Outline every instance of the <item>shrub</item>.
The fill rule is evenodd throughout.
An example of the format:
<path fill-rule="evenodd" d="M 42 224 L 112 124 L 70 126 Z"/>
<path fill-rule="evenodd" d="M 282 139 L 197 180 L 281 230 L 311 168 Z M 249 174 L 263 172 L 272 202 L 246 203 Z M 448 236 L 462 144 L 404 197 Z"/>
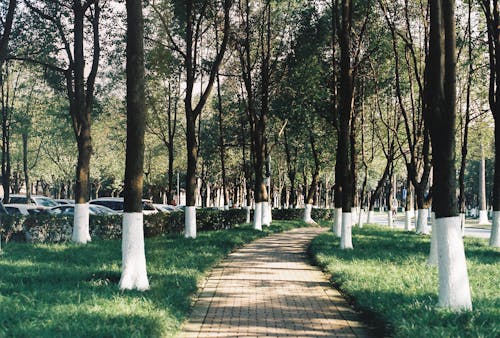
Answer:
<path fill-rule="evenodd" d="M 295 220 L 302 219 L 304 214 L 304 209 L 297 209 L 273 209 L 272 213 L 273 219 L 278 220 Z M 329 220 L 333 219 L 334 213 L 334 209 L 327 209 L 313 208 L 311 215 L 313 219 L 317 221 L 322 220 Z"/>
<path fill-rule="evenodd" d="M 16 216 L 2 215 L 0 229 L 2 236 L 6 242 L 10 240 L 25 241 L 32 243 L 59 243 L 71 240 L 73 223 L 73 218 L 49 215 Z M 227 229 L 231 228 L 235 225 L 246 221 L 246 211 L 242 209 L 233 209 L 224 211 L 216 209 L 197 209 L 197 227 L 199 231 L 205 231 Z M 184 213 L 180 211 L 171 213 L 158 213 L 144 216 L 144 237 L 155 237 L 163 234 L 180 233 L 184 230 Z M 91 215 L 89 221 L 91 239 L 117 239 L 121 238 L 122 215 L 103 216 Z"/>
<path fill-rule="evenodd" d="M 17 215 L 2 215 L 0 218 L 0 233 L 3 239 L 7 242 L 11 239 L 15 239 L 20 235 L 24 236 L 22 233 L 23 228 L 23 224 L 25 220 L 25 217 Z"/>

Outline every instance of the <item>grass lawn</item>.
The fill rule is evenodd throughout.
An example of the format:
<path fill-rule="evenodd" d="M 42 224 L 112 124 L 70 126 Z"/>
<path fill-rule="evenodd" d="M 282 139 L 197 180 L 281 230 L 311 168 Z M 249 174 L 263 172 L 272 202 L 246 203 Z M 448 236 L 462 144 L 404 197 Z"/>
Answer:
<path fill-rule="evenodd" d="M 436 308 L 438 287 L 437 269 L 426 265 L 430 244 L 430 238 L 416 235 L 412 233 L 374 226 L 367 226 L 362 229 L 353 229 L 353 242 L 354 250 L 339 250 L 339 240 L 331 233 L 323 234 L 314 239 L 310 247 L 310 252 L 318 263 L 331 275 L 334 283 L 378 326 L 379 335 L 401 337 L 500 337 L 500 251 L 487 246 L 487 240 L 465 238 L 465 246 L 469 276 L 473 300 L 473 311 L 456 314 L 446 310 Z"/>
<path fill-rule="evenodd" d="M 186 239 L 181 236 L 169 236 L 146 239 L 146 253 L 148 273 L 151 289 L 146 292 L 121 292 L 117 287 L 121 271 L 121 241 L 96 241 L 85 245 L 67 244 L 33 245 L 22 243 L 7 243 L 0 254 L 0 337 L 159 337 L 174 335 L 189 314 L 193 295 L 197 290 L 197 285 L 208 270 L 234 249 L 248 242 L 272 232 L 277 232 L 306 225 L 302 222 L 275 222 L 263 232 L 254 231 L 247 225 L 231 230 L 207 232 L 201 232 L 196 240 Z"/>

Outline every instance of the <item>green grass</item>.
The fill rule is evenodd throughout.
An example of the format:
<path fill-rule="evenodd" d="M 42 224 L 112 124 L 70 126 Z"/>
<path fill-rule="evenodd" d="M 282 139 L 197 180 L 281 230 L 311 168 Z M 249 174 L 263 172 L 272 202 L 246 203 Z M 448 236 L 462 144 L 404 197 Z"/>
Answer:
<path fill-rule="evenodd" d="M 197 290 L 197 286 L 207 271 L 235 248 L 267 234 L 304 226 L 303 222 L 276 222 L 262 232 L 252 230 L 248 225 L 229 230 L 199 233 L 197 240 L 186 239 L 181 236 L 169 236 L 146 239 L 147 266 L 151 289 L 145 292 L 130 291 L 121 292 L 117 285 L 120 278 L 121 258 L 121 241 L 97 241 L 84 245 L 69 244 L 35 245 L 20 243 L 7 243 L 0 254 L 0 337 L 159 337 L 174 335 L 189 314 L 193 297 Z"/>
<path fill-rule="evenodd" d="M 418 236 L 411 233 L 367 225 L 364 229 L 353 229 L 353 242 L 354 250 L 339 250 L 339 239 L 330 233 L 321 235 L 314 239 L 310 247 L 310 252 L 319 265 L 332 275 L 332 280 L 350 300 L 372 320 L 380 335 L 400 337 L 500 337 L 500 250 L 488 247 L 486 240 L 465 238 L 465 246 L 469 276 L 473 300 L 473 311 L 457 313 L 435 307 L 437 303 L 438 282 L 437 269 L 426 265 L 430 245 L 429 237 Z"/>

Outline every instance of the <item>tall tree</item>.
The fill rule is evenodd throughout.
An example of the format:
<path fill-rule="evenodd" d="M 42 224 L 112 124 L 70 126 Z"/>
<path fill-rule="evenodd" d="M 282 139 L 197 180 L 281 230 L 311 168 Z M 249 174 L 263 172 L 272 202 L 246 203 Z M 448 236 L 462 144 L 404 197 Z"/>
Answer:
<path fill-rule="evenodd" d="M 1 109 L 2 138 L 1 145 L 1 151 L 2 157 L 1 164 L 2 184 L 4 192 L 3 200 L 7 203 L 9 202 L 12 175 L 11 154 L 11 128 L 13 120 L 14 106 L 16 102 L 16 98 L 19 84 L 19 77 L 20 73 L 15 74 L 11 69 L 9 62 L 8 61 L 0 71 L 0 77 L 1 93 L 0 97 Z"/>
<path fill-rule="evenodd" d="M 500 31 L 499 27 L 500 23 L 500 2 L 497 0 L 481 0 L 481 5 L 486 18 L 489 56 L 489 99 L 490 109 L 494 117 L 495 129 L 495 167 L 494 176 L 493 199 L 493 219 L 492 230 L 490 240 L 490 245 L 496 247 L 500 247 Z"/>
<path fill-rule="evenodd" d="M 433 207 L 435 214 L 437 237 L 439 276 L 439 306 L 454 310 L 471 309 L 472 305 L 463 242 L 458 214 L 456 191 L 456 174 L 455 169 L 456 155 L 455 151 L 456 113 L 456 42 L 454 0 L 431 0 L 430 5 L 430 28 L 429 55 L 426 68 L 426 95 L 428 95 L 429 110 L 425 115 L 426 121 L 429 125 L 433 150 L 434 180 L 434 192 L 435 196 Z"/>
<path fill-rule="evenodd" d="M 417 15 L 412 15 L 412 8 L 417 6 L 419 15 L 424 19 L 425 11 L 421 5 L 413 6 L 408 0 L 404 1 L 403 8 L 398 8 L 399 3 L 394 3 L 393 12 L 389 11 L 384 1 L 380 0 L 379 2 L 391 34 L 394 59 L 396 94 L 404 124 L 405 137 L 403 142 L 398 142 L 399 147 L 407 168 L 408 177 L 415 190 L 418 210 L 418 223 L 416 229 L 417 233 L 428 233 L 427 220 L 427 210 L 430 200 L 425 194 L 431 171 L 431 160 L 430 137 L 428 128 L 424 121 L 424 111 L 427 107 L 424 89 L 423 62 L 426 58 L 428 41 L 426 32 L 428 27 L 423 23 L 423 36 L 416 36 L 413 27 L 420 24 L 413 21 L 415 17 L 420 19 Z M 403 32 L 396 25 L 396 19 L 401 17 L 395 14 L 402 11 L 404 13 Z M 404 42 L 405 49 L 402 53 L 399 43 L 400 39 Z M 404 69 L 406 65 L 407 82 L 404 81 L 405 77 Z M 404 101 L 409 101 L 411 106 L 407 107 Z M 415 85 L 417 95 L 413 94 Z M 403 148 L 403 143 L 407 144 Z"/>
<path fill-rule="evenodd" d="M 184 34 L 185 50 L 180 52 L 184 59 L 184 64 L 186 75 L 186 86 L 184 104 L 185 104 L 186 126 L 187 162 L 186 185 L 185 233 L 185 237 L 196 238 L 196 210 L 195 212 L 197 183 L 196 171 L 198 156 L 197 125 L 198 120 L 211 92 L 216 76 L 218 70 L 223 58 L 229 39 L 230 16 L 231 0 L 222 0 L 223 21 L 222 38 L 220 47 L 212 61 L 208 74 L 208 80 L 206 86 L 199 95 L 199 101 L 194 105 L 195 85 L 198 73 L 202 71 L 202 66 L 199 56 L 202 47 L 200 40 L 203 34 L 204 28 L 202 24 L 203 21 L 209 13 L 208 8 L 211 2 L 207 0 L 200 2 L 188 0 L 183 3 L 183 10 L 185 17 L 185 29 Z M 218 5 L 217 1 L 210 5 Z"/>
<path fill-rule="evenodd" d="M 91 0 L 83 2 L 80 0 L 60 2 L 46 2 L 42 4 L 30 0 L 26 0 L 25 4 L 39 19 L 45 33 L 61 44 L 62 50 L 58 48 L 44 51 L 45 58 L 37 58 L 37 56 L 24 56 L 22 59 L 43 65 L 53 72 L 57 72 L 63 75 L 66 86 L 66 92 L 69 103 L 69 111 L 71 116 L 73 130 L 77 141 L 78 157 L 76 168 L 75 199 L 75 207 L 73 233 L 72 240 L 81 244 L 90 241 L 89 222 L 89 209 L 88 205 L 89 195 L 90 163 L 92 152 L 91 129 L 91 117 L 94 101 L 95 82 L 98 70 L 101 47 L 99 37 L 101 6 L 99 0 Z M 91 57 L 86 56 L 86 50 L 89 46 L 91 50 Z M 85 71 L 87 61 L 90 65 L 90 71 Z M 54 47 L 53 44 L 46 47 Z"/>
<path fill-rule="evenodd" d="M 265 26 L 261 29 L 261 73 L 262 82 L 261 91 L 263 95 L 260 113 L 257 105 L 256 86 L 253 67 L 256 63 L 253 56 L 252 43 L 253 43 L 251 15 L 251 8 L 249 0 L 239 1 L 240 24 L 243 31 L 242 37 L 238 46 L 238 50 L 244 86 L 246 94 L 246 103 L 252 143 L 253 157 L 253 165 L 255 174 L 254 189 L 255 208 L 253 225 L 255 229 L 262 230 L 262 225 L 264 213 L 263 204 L 268 200 L 267 189 L 264 181 L 263 174 L 265 159 L 265 131 L 267 118 L 268 108 L 266 100 L 268 85 L 265 83 L 268 81 L 269 69 L 270 48 L 264 49 L 269 44 L 264 42 L 264 37 L 270 44 L 270 38 L 269 34 L 264 34 Z M 262 18 L 268 18 L 270 11 L 270 2 L 266 1 L 262 11 Z"/>
<path fill-rule="evenodd" d="M 8 5 L 5 16 L 6 17 L 0 16 L 0 66 L 1 68 L 8 54 L 8 44 L 9 42 L 14 20 L 14 16 L 17 4 L 17 0 L 9 0 Z M 4 10 L 1 7 L 0 10 Z"/>
<path fill-rule="evenodd" d="M 459 190 L 459 195 L 458 199 L 461 222 L 462 233 L 464 232 L 465 222 L 466 201 L 465 196 L 465 172 L 467 160 L 469 132 L 469 128 L 471 120 L 470 107 L 471 109 L 471 92 L 473 69 L 473 59 L 472 36 L 472 1 L 469 1 L 468 5 L 467 36 L 468 57 L 467 61 L 468 65 L 466 92 L 466 103 L 465 112 L 460 122 L 463 135 L 461 139 L 461 159 L 458 178 Z"/>
<path fill-rule="evenodd" d="M 342 226 L 340 247 L 343 249 L 352 249 L 352 237 L 351 239 L 352 221 L 351 210 L 353 202 L 352 179 L 351 163 L 349 154 L 351 150 L 349 141 L 350 125 L 353 101 L 353 71 L 351 65 L 351 43 L 350 39 L 352 16 L 352 4 L 351 0 L 342 0 L 342 18 L 341 29 L 339 33 L 340 51 L 340 87 L 339 110 L 339 133 L 336 159 L 337 161 L 336 168 L 340 169 L 340 176 L 341 180 L 336 182 L 341 192 L 342 198 Z"/>
<path fill-rule="evenodd" d="M 141 0 L 126 0 L 127 12 L 127 133 L 124 190 L 124 202 L 122 252 L 122 275 L 119 285 L 121 289 L 132 289 L 145 290 L 149 288 L 149 284 L 147 276 L 144 243 L 142 204 L 143 182 L 144 148 L 145 120 L 146 113 L 145 100 L 144 55 L 143 35 L 144 25 Z"/>

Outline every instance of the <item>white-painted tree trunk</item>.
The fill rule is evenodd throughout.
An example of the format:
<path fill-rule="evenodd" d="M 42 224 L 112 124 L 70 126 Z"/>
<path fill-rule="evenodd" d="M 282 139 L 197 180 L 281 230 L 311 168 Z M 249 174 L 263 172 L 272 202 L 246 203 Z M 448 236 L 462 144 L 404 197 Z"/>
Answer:
<path fill-rule="evenodd" d="M 388 210 L 387 213 L 388 221 L 388 225 L 390 228 L 394 228 L 394 223 L 392 210 Z"/>
<path fill-rule="evenodd" d="M 262 230 L 262 220 L 263 202 L 259 202 L 255 203 L 254 217 L 253 228 L 256 230 Z"/>
<path fill-rule="evenodd" d="M 406 211 L 405 214 L 405 229 L 406 231 L 410 231 L 412 228 L 411 222 L 412 220 L 412 215 L 411 211 Z"/>
<path fill-rule="evenodd" d="M 479 210 L 479 220 L 478 224 L 481 225 L 489 225 L 490 223 L 488 219 L 488 211 L 486 210 Z"/>
<path fill-rule="evenodd" d="M 369 210 L 368 214 L 367 221 L 368 224 L 372 224 L 374 221 L 374 212 L 373 210 Z"/>
<path fill-rule="evenodd" d="M 358 226 L 359 228 L 363 228 L 364 222 L 364 209 L 361 208 L 359 212 Z"/>
<path fill-rule="evenodd" d="M 431 242 L 429 255 L 428 260 L 428 265 L 433 266 L 438 266 L 438 242 L 437 237 L 436 224 L 435 213 L 431 211 L 431 222 L 432 226 L 431 237 Z"/>
<path fill-rule="evenodd" d="M 500 211 L 493 211 L 492 220 L 492 228 L 490 238 L 489 245 L 493 247 L 500 247 Z"/>
<path fill-rule="evenodd" d="M 428 209 L 418 209 L 418 215 L 416 231 L 417 234 L 429 234 L 428 224 L 427 220 L 428 216 Z"/>
<path fill-rule="evenodd" d="M 265 226 L 270 226 L 271 222 L 271 216 L 270 205 L 268 201 L 264 201 L 263 203 L 262 201 L 262 225 Z"/>
<path fill-rule="evenodd" d="M 147 274 L 145 252 L 144 245 L 143 216 L 142 212 L 138 213 L 123 213 L 122 234 L 122 274 L 119 284 L 119 288 L 123 290 L 126 289 L 130 290 L 135 289 L 142 291 L 149 289 L 149 284 Z"/>
<path fill-rule="evenodd" d="M 245 206 L 246 212 L 246 223 L 250 223 L 251 221 L 251 207 L 249 206 Z"/>
<path fill-rule="evenodd" d="M 350 213 L 343 212 L 342 215 L 342 228 L 341 233 L 340 248 L 343 249 L 353 249 L 352 240 L 352 214 Z"/>
<path fill-rule="evenodd" d="M 352 209 L 351 207 L 351 216 L 352 214 L 351 226 L 355 225 L 357 223 L 358 219 L 358 209 L 357 207 L 353 207 Z"/>
<path fill-rule="evenodd" d="M 460 221 L 459 217 L 449 217 L 445 218 L 436 218 L 434 228 L 437 233 L 438 249 L 439 283 L 439 306 L 445 308 L 449 308 L 453 310 L 471 310 L 472 306 L 470 289 L 463 242 L 460 229 Z"/>
<path fill-rule="evenodd" d="M 227 211 L 228 209 L 229 211 L 229 205 L 224 205 L 223 210 Z"/>
<path fill-rule="evenodd" d="M 72 236 L 72 241 L 79 243 L 84 244 L 91 241 L 90 233 L 89 228 L 89 203 L 83 204 L 75 204 L 74 209 L 74 220 Z"/>
<path fill-rule="evenodd" d="M 465 235 L 465 213 L 461 213 L 459 214 L 460 220 L 460 224 L 462 236 L 463 238 Z"/>
<path fill-rule="evenodd" d="M 272 215 L 272 203 L 268 203 L 268 209 L 267 207 L 268 213 L 269 226 L 270 225 L 271 225 L 273 220 Z"/>
<path fill-rule="evenodd" d="M 196 219 L 196 207 L 194 206 L 186 206 L 184 211 L 185 213 L 185 237 L 188 238 L 196 238 L 197 234 Z"/>
<path fill-rule="evenodd" d="M 306 223 L 312 225 L 316 225 L 317 223 L 313 220 L 311 215 L 312 211 L 312 204 L 306 204 L 304 211 L 303 220 Z"/>
<path fill-rule="evenodd" d="M 334 216 L 333 231 L 336 236 L 340 238 L 341 237 L 342 229 L 342 208 L 335 208 Z"/>

